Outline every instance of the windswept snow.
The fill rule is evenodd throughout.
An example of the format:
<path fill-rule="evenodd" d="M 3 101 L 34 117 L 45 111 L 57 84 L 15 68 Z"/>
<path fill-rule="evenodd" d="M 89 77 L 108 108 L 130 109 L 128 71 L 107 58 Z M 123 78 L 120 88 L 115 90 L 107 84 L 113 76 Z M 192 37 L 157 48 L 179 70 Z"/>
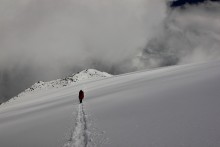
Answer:
<path fill-rule="evenodd" d="M 7 147 L 13 147 L 17 146 L 26 147 L 42 147 L 81 146 L 94 147 L 98 146 L 103 147 L 129 147 L 127 146 L 147 147 L 219 147 L 220 143 L 219 139 L 220 133 L 220 114 L 220 94 L 219 90 L 220 84 L 220 61 L 206 63 L 185 65 L 162 68 L 150 71 L 142 71 L 96 80 L 79 83 L 58 89 L 48 90 L 24 97 L 23 96 L 12 103 L 8 103 L 0 106 L 0 146 Z M 96 130 L 91 128 L 97 128 L 105 133 L 108 143 L 103 145 L 101 140 L 104 137 L 98 136 L 95 138 L 91 138 L 91 134 L 97 134 Z M 79 105 L 78 98 L 78 92 L 84 86 L 85 98 L 82 105 Z M 94 121 L 92 126 L 90 121 L 91 117 Z M 90 143 L 90 140 L 97 143 Z M 85 116 L 89 113 L 89 117 Z"/>

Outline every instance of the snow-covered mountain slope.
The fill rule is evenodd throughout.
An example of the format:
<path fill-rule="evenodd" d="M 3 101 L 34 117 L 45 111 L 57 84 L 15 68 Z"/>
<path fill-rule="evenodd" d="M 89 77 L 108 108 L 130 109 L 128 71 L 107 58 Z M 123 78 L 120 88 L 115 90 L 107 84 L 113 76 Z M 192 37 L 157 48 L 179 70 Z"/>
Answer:
<path fill-rule="evenodd" d="M 22 97 L 0 107 L 0 146 L 9 147 L 21 146 L 24 147 L 59 147 L 63 146 L 68 147 L 74 146 L 78 147 L 85 146 L 90 147 L 94 146 L 109 147 L 115 147 L 117 146 L 124 147 L 132 146 L 139 147 L 219 147 L 220 145 L 219 139 L 220 133 L 220 106 L 220 62 L 211 62 L 207 63 L 195 64 L 169 67 L 150 71 L 143 71 L 121 75 L 95 81 L 89 81 L 57 89 L 45 91 Z M 84 86 L 85 98 L 83 105 L 79 105 L 78 98 L 78 91 Z"/>
<path fill-rule="evenodd" d="M 109 77 L 113 76 L 105 72 L 101 72 L 97 70 L 93 69 L 87 69 L 75 74 L 73 74 L 69 76 L 62 79 L 59 79 L 47 82 L 39 81 L 31 86 L 31 87 L 27 89 L 23 92 L 20 93 L 17 97 L 25 96 L 26 95 L 35 92 L 43 90 L 46 90 L 55 88 L 59 88 L 75 84 L 75 83 L 84 81 L 85 80 L 93 80 L 101 78 Z"/>

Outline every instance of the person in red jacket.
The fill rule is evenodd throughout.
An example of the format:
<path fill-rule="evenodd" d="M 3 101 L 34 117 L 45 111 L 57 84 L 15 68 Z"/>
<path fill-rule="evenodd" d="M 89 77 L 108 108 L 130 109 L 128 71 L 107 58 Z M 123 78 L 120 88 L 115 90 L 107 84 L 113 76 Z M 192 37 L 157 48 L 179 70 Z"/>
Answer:
<path fill-rule="evenodd" d="M 81 89 L 79 92 L 79 100 L 81 104 L 84 97 L 84 93 Z"/>

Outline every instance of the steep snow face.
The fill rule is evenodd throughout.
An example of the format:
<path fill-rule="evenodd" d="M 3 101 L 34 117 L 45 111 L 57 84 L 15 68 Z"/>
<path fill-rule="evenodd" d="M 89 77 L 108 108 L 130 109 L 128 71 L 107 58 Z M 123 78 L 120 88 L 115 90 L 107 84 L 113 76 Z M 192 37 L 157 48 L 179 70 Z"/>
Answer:
<path fill-rule="evenodd" d="M 109 74 L 108 73 L 99 71 L 94 69 L 87 69 L 75 74 L 73 74 L 71 75 L 62 79 L 53 80 L 48 82 L 39 81 L 31 86 L 31 87 L 27 89 L 23 92 L 18 95 L 17 97 L 25 96 L 26 95 L 35 92 L 43 90 L 51 89 L 55 88 L 59 88 L 72 85 L 79 82 L 86 80 L 91 80 L 103 78 L 109 77 L 113 76 Z"/>

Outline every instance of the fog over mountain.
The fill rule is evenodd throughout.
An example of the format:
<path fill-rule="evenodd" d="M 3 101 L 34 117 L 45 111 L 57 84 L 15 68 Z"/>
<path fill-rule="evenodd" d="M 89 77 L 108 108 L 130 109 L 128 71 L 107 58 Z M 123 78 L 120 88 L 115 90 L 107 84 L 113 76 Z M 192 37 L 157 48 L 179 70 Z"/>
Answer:
<path fill-rule="evenodd" d="M 170 65 L 181 64 L 219 59 L 220 55 L 220 7 L 219 3 L 213 2 L 207 2 L 197 5 L 192 6 L 188 5 L 183 8 L 170 8 L 168 1 L 160 0 L 79 0 L 23 0 L 19 1 L 15 0 L 1 0 L 0 5 L 0 96 L 3 101 L 17 94 L 39 80 L 43 80 L 47 81 L 63 77 L 86 68 L 93 68 L 114 74 L 124 73 L 148 68 L 152 68 Z"/>

